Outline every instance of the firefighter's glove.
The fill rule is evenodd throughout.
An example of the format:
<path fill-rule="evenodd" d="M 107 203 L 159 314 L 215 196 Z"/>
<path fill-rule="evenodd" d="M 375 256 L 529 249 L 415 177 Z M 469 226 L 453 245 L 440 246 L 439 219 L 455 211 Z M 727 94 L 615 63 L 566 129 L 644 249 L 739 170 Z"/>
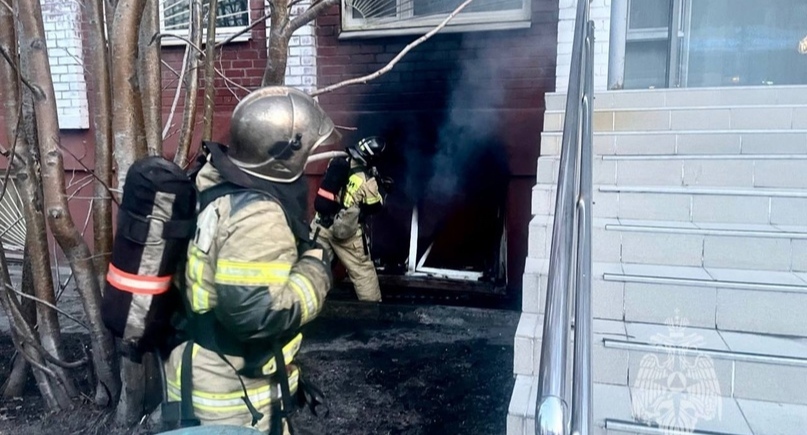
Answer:
<path fill-rule="evenodd" d="M 319 243 L 311 241 L 300 242 L 298 248 L 298 252 L 300 252 L 303 257 L 307 256 L 312 257 L 324 263 L 326 267 L 330 267 L 331 260 L 326 252 Z"/>

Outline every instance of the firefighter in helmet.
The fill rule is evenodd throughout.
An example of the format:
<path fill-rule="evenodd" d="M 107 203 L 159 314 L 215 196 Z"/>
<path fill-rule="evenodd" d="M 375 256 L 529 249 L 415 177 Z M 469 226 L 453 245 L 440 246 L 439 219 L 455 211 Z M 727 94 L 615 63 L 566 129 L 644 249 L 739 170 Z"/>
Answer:
<path fill-rule="evenodd" d="M 389 190 L 392 180 L 379 177 L 375 165 L 386 147 L 385 141 L 381 137 L 373 136 L 360 140 L 357 144 L 347 147 L 348 157 L 338 157 L 331 160 L 315 200 L 316 217 L 312 223 L 313 238 L 319 242 L 330 258 L 336 257 L 343 263 L 354 286 L 358 299 L 364 301 L 381 302 L 381 296 L 377 274 L 369 250 L 367 235 L 364 227 L 365 219 L 383 208 L 385 190 Z"/>
<path fill-rule="evenodd" d="M 189 245 L 186 272 L 187 341 L 175 348 L 166 362 L 168 399 L 181 402 L 182 419 L 197 424 L 248 426 L 273 435 L 289 433 L 287 416 L 298 388 L 304 388 L 300 372 L 293 362 L 301 344 L 300 327 L 316 318 L 333 281 L 323 250 L 310 240 L 305 215 L 307 197 L 303 169 L 312 149 L 338 139 L 333 122 L 310 96 L 295 89 L 279 86 L 262 88 L 251 93 L 238 104 L 232 116 L 229 148 L 206 142 L 210 156 L 196 177 L 200 208 L 195 235 Z M 206 204 L 205 195 L 223 188 L 229 191 Z"/>

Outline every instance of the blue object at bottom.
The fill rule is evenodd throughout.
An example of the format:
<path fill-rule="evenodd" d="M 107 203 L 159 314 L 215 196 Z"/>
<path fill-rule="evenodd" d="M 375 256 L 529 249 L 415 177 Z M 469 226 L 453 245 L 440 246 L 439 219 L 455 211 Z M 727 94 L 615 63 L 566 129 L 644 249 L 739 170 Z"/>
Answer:
<path fill-rule="evenodd" d="M 167 432 L 163 432 L 158 435 L 254 435 L 261 432 L 256 430 L 242 426 L 223 425 L 219 426 L 215 425 L 206 425 L 204 426 L 200 426 L 178 429 Z"/>

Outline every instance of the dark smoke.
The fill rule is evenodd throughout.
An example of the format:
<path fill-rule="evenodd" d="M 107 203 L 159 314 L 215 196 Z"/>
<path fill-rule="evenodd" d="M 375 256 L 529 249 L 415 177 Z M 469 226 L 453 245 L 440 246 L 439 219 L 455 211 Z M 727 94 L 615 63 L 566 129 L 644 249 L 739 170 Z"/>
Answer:
<path fill-rule="evenodd" d="M 461 183 L 466 178 L 473 175 L 469 173 L 483 148 L 493 145 L 500 128 L 500 113 L 492 108 L 500 108 L 505 96 L 504 82 L 500 78 L 504 68 L 504 63 L 498 60 L 495 49 L 482 50 L 477 57 L 464 59 L 461 63 L 459 78 L 450 93 L 446 120 L 438 131 L 437 151 L 431 160 L 432 174 L 425 188 L 425 196 L 431 198 L 454 198 L 462 189 Z"/>

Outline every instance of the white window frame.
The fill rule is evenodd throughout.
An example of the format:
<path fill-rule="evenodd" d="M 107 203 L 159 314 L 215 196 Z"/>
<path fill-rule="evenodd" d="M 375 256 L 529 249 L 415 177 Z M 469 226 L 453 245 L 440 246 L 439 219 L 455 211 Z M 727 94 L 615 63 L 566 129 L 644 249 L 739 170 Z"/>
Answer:
<path fill-rule="evenodd" d="M 165 29 L 165 9 L 166 3 L 170 5 L 177 3 L 187 3 L 190 7 L 190 1 L 186 0 L 158 0 L 160 11 L 159 10 L 160 22 L 160 31 L 164 33 L 176 35 L 186 38 L 190 37 L 189 28 L 177 29 Z M 243 26 L 225 27 L 218 27 L 216 30 L 216 41 L 219 42 L 226 40 L 233 35 L 242 31 L 251 25 L 253 21 L 251 15 L 251 0 L 247 0 L 247 25 Z M 161 40 L 162 46 L 172 46 L 185 45 L 185 42 L 177 38 L 165 36 Z M 242 42 L 252 40 L 251 30 L 241 35 L 229 42 Z M 203 27 L 202 31 L 203 39 L 203 44 L 206 39 L 207 29 L 206 21 L 203 16 Z"/>
<path fill-rule="evenodd" d="M 448 13 L 431 15 L 420 18 L 412 18 L 410 9 L 407 13 L 400 11 L 402 3 L 412 0 L 397 0 L 398 12 L 399 17 L 391 17 L 383 23 L 367 23 L 362 19 L 355 19 L 345 0 L 341 0 L 341 31 L 339 35 L 339 39 L 386 36 L 423 34 L 431 30 L 448 16 Z M 522 9 L 517 9 L 493 12 L 461 12 L 448 23 L 441 33 L 500 30 L 526 28 L 531 27 L 531 6 L 532 0 L 522 0 Z"/>

